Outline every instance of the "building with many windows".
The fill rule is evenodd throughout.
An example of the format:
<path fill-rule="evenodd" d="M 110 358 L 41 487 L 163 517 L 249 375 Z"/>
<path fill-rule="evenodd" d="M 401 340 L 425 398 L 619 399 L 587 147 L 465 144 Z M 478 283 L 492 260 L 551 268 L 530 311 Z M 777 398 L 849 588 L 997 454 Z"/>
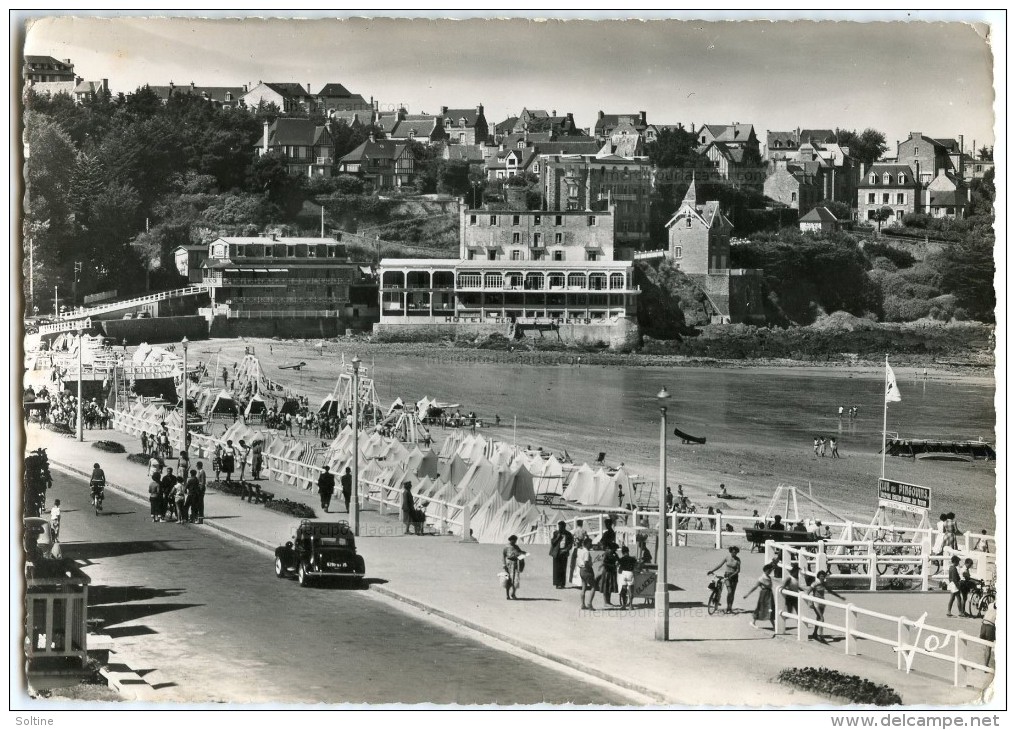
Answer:
<path fill-rule="evenodd" d="M 303 319 L 333 320 L 332 329 L 340 321 L 365 320 L 375 313 L 377 304 L 376 283 L 368 267 L 350 260 L 344 244 L 333 238 L 285 237 L 272 236 L 261 237 L 221 237 L 208 244 L 206 256 L 201 264 L 202 283 L 210 287 L 211 314 L 229 319 L 255 320 L 260 319 L 292 320 Z"/>
<path fill-rule="evenodd" d="M 875 163 L 867 170 L 862 170 L 857 192 L 857 216 L 859 221 L 874 223 L 881 209 L 886 208 L 890 210 L 889 218 L 883 222 L 890 225 L 901 223 L 904 215 L 920 211 L 922 188 L 909 164 L 897 164 Z"/>
<path fill-rule="evenodd" d="M 618 347 L 628 343 L 637 335 L 636 316 L 638 288 L 634 283 L 632 262 L 613 261 L 613 211 L 545 211 L 468 209 L 463 206 L 460 211 L 460 259 L 382 259 L 380 269 L 380 323 L 375 329 L 380 332 L 402 332 L 520 336 L 535 332 L 569 341 L 603 341 Z"/>
<path fill-rule="evenodd" d="M 649 241 L 650 208 L 654 189 L 654 172 L 648 157 L 624 157 L 602 151 L 596 154 L 541 155 L 539 172 L 545 207 L 552 210 L 565 211 L 571 210 L 590 211 L 600 209 L 609 204 L 613 204 L 615 244 L 618 250 L 616 258 L 631 259 L 634 251 L 644 249 Z"/>
<path fill-rule="evenodd" d="M 465 260 L 549 261 L 609 261 L 614 260 L 615 210 L 612 205 L 605 211 L 538 211 L 516 210 L 460 209 L 460 257 Z"/>
<path fill-rule="evenodd" d="M 263 132 L 255 151 L 258 156 L 274 153 L 280 156 L 285 162 L 288 172 L 309 177 L 330 177 L 334 156 L 334 145 L 327 126 L 317 125 L 309 119 L 279 117 L 272 123 L 264 121 Z"/>

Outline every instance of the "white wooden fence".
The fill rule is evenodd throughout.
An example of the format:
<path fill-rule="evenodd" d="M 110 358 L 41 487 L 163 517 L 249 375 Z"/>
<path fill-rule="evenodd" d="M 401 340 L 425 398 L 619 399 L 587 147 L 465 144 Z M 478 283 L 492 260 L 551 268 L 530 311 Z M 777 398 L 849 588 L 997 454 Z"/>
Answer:
<path fill-rule="evenodd" d="M 973 673 L 994 674 L 994 668 L 988 664 L 988 653 L 995 643 L 958 631 L 926 625 L 927 612 L 916 620 L 901 616 L 894 616 L 864 609 L 853 604 L 821 599 L 801 591 L 776 590 L 777 608 L 775 614 L 776 634 L 786 634 L 788 618 L 796 621 L 796 634 L 799 641 L 805 640 L 805 629 L 818 627 L 845 636 L 844 653 L 850 655 L 857 654 L 858 642 L 863 640 L 889 647 L 895 652 L 897 669 L 909 673 L 914 669 L 915 658 L 920 656 L 936 662 L 944 662 L 951 665 L 951 679 L 954 686 L 970 685 Z M 780 597 L 796 597 L 798 601 L 798 613 L 789 612 L 780 607 Z M 819 605 L 825 608 L 824 620 L 807 615 L 805 610 Z M 863 618 L 864 629 L 859 628 Z M 842 623 L 837 619 L 842 614 Z"/>

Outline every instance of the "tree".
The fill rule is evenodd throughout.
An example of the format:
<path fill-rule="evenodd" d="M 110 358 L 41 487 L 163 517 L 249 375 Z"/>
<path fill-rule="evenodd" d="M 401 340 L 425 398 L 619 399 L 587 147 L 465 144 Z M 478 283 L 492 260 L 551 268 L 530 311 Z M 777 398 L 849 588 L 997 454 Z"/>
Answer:
<path fill-rule="evenodd" d="M 693 305 L 697 301 L 690 292 L 695 291 L 677 265 L 668 259 L 663 259 L 655 264 L 647 261 L 637 263 L 634 270 L 635 282 L 641 289 L 638 310 L 638 321 L 646 335 L 660 339 L 678 339 L 685 326 L 685 318 L 682 299 L 682 294 L 690 300 L 686 304 Z M 705 298 L 700 292 L 699 300 Z"/>
<path fill-rule="evenodd" d="M 880 232 L 883 223 L 891 218 L 894 214 L 892 209 L 886 206 L 885 206 L 875 211 L 871 219 L 876 221 L 878 224 L 878 231 Z"/>
<path fill-rule="evenodd" d="M 676 129 L 665 129 L 660 132 L 656 140 L 646 145 L 646 153 L 650 160 L 656 167 L 665 168 L 696 167 L 700 163 L 701 158 L 696 151 L 697 147 L 697 142 L 694 132 L 680 128 Z"/>
<path fill-rule="evenodd" d="M 984 161 L 993 161 L 993 151 L 994 147 L 982 146 L 977 153 L 978 159 Z"/>
<path fill-rule="evenodd" d="M 994 321 L 994 313 L 996 300 L 993 282 L 995 272 L 994 257 L 994 237 L 985 235 L 971 235 L 968 239 L 946 248 L 940 262 L 941 281 L 943 291 L 956 295 L 957 305 L 965 309 L 973 317 L 987 321 Z"/>
<path fill-rule="evenodd" d="M 827 200 L 823 200 L 818 205 L 818 207 L 826 207 L 839 221 L 851 221 L 851 208 L 845 203 L 839 201 Z"/>
<path fill-rule="evenodd" d="M 295 216 L 300 210 L 305 199 L 305 180 L 303 176 L 290 174 L 283 158 L 276 151 L 259 156 L 252 165 L 248 179 L 248 190 L 268 196 L 268 200 L 277 205 L 290 217 Z"/>
<path fill-rule="evenodd" d="M 849 148 L 851 156 L 862 162 L 865 166 L 869 166 L 879 159 L 888 149 L 884 133 L 872 128 L 868 128 L 859 134 L 854 130 L 836 130 L 836 138 L 839 145 Z"/>

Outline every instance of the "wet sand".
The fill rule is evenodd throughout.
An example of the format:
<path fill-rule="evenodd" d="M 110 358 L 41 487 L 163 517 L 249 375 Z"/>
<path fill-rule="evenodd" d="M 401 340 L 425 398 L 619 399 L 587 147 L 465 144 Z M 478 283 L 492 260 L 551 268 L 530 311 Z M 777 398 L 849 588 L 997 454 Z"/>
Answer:
<path fill-rule="evenodd" d="M 622 463 L 651 481 L 658 481 L 659 411 L 654 397 L 662 384 L 670 391 L 668 434 L 677 425 L 688 434 L 708 436 L 707 445 L 686 445 L 668 435 L 668 483 L 674 490 L 679 482 L 698 507 L 719 506 L 729 513 L 765 509 L 777 484 L 792 484 L 847 518 L 868 523 L 876 510 L 876 481 L 880 471 L 882 364 L 830 365 L 767 362 L 690 364 L 680 357 L 665 365 L 554 365 L 478 362 L 485 355 L 508 355 L 431 346 L 426 357 L 407 353 L 407 346 L 328 340 L 320 350 L 316 341 L 279 341 L 250 339 L 197 342 L 190 347 L 193 358 L 221 358 L 216 372 L 243 356 L 245 346 L 253 346 L 267 376 L 304 394 L 316 405 L 335 386 L 341 357 L 359 356 L 368 372 L 373 372 L 380 401 L 386 406 L 397 397 L 414 401 L 426 395 L 458 404 L 489 422 L 499 413 L 502 425 L 481 430 L 485 435 L 560 452 L 567 450 L 577 463 L 594 461 L 599 451 L 607 451 L 607 464 Z M 889 429 L 914 438 L 994 439 L 994 382 L 990 371 L 926 366 L 895 366 L 904 401 L 890 406 Z M 956 511 L 963 529 L 995 528 L 995 463 L 934 462 L 890 457 L 886 463 L 886 477 L 932 488 L 932 512 Z M 839 439 L 841 459 L 814 457 L 811 437 L 821 434 Z M 861 406 L 857 420 L 836 417 L 837 407 Z M 723 502 L 713 496 L 724 482 L 729 493 L 749 498 Z M 308 365 L 300 372 L 278 368 L 301 361 Z M 444 434 L 439 427 L 433 434 L 439 444 Z"/>

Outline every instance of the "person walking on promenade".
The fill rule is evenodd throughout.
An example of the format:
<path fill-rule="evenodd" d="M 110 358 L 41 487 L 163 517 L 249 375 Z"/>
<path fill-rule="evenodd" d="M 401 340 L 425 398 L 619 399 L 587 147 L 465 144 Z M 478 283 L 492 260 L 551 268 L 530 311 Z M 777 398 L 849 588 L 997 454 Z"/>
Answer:
<path fill-rule="evenodd" d="M 330 472 L 330 468 L 327 465 L 323 467 L 323 471 L 319 477 L 317 483 L 318 490 L 322 510 L 326 513 L 328 512 L 331 499 L 334 492 L 335 484 L 335 480 L 334 475 Z"/>
<path fill-rule="evenodd" d="M 838 445 L 836 439 L 833 437 L 830 438 L 831 456 L 833 458 L 840 458 L 838 450 Z"/>
<path fill-rule="evenodd" d="M 585 540 L 588 534 L 584 526 L 584 521 L 580 519 L 576 521 L 576 527 L 573 536 L 573 544 L 575 547 L 570 559 L 567 585 L 573 583 L 574 576 L 578 560 L 577 556 L 578 552 L 583 546 Z"/>
<path fill-rule="evenodd" d="M 61 501 L 56 499 L 52 508 L 51 508 L 49 517 L 51 526 L 53 542 L 57 541 L 59 536 L 61 523 Z"/>
<path fill-rule="evenodd" d="M 517 598 L 517 590 L 520 585 L 520 575 L 524 568 L 524 558 L 526 554 L 517 545 L 517 535 L 511 535 L 508 539 L 508 545 L 504 548 L 502 553 L 504 570 L 508 575 L 508 584 L 505 589 L 506 591 L 506 600 L 512 600 Z M 410 493 L 408 489 L 406 493 Z"/>
<path fill-rule="evenodd" d="M 967 610 L 969 595 L 972 589 L 977 585 L 972 575 L 972 570 L 975 562 L 970 558 L 966 558 L 963 562 L 963 566 L 960 576 L 961 580 L 959 585 L 961 594 L 961 607 L 969 614 Z"/>
<path fill-rule="evenodd" d="M 608 606 L 612 606 L 611 595 L 618 590 L 617 572 L 619 560 L 616 543 L 611 542 L 606 548 L 606 552 L 604 558 L 604 571 L 601 577 L 601 591 L 603 596 L 604 604 Z"/>
<path fill-rule="evenodd" d="M 786 612 L 798 615 L 798 595 L 787 595 L 787 591 L 796 593 L 800 591 L 800 569 L 798 563 L 793 563 L 790 568 L 787 575 L 783 579 L 781 589 L 784 599 Z"/>
<path fill-rule="evenodd" d="M 227 389 L 228 383 L 228 369 L 224 366 L 222 370 L 222 375 L 223 387 Z"/>
<path fill-rule="evenodd" d="M 212 462 L 212 469 L 214 473 L 216 482 L 220 482 L 220 475 L 222 468 L 222 454 L 223 448 L 221 444 L 216 443 L 213 453 Z"/>
<path fill-rule="evenodd" d="M 566 529 L 566 521 L 558 521 L 558 528 L 551 537 L 550 552 L 552 559 L 552 576 L 553 584 L 556 589 L 564 589 L 567 584 L 567 568 L 574 541 L 572 533 Z"/>
<path fill-rule="evenodd" d="M 196 462 L 196 471 L 197 487 L 195 491 L 195 495 L 194 508 L 191 514 L 192 519 L 199 524 L 203 524 L 204 512 L 204 500 L 207 482 L 207 476 L 203 467 L 203 462 Z"/>
<path fill-rule="evenodd" d="M 252 446 L 252 453 L 251 476 L 253 480 L 259 480 L 263 465 L 263 445 L 261 440 L 255 440 Z"/>
<path fill-rule="evenodd" d="M 176 519 L 175 511 L 176 509 L 174 495 L 174 491 L 177 484 L 177 479 L 171 467 L 166 467 L 165 472 L 160 483 L 160 493 L 163 507 L 165 511 L 164 517 L 167 521 L 170 519 Z"/>
<path fill-rule="evenodd" d="M 621 546 L 621 554 L 618 560 L 618 571 L 620 587 L 619 600 L 622 608 L 631 607 L 633 603 L 634 572 L 637 566 L 638 562 L 635 557 L 630 556 L 628 546 Z"/>
<path fill-rule="evenodd" d="M 163 465 L 157 454 L 153 453 L 149 461 L 149 475 L 156 477 L 160 476 Z"/>
<path fill-rule="evenodd" d="M 821 444 L 818 436 L 814 436 L 814 453 L 816 457 L 818 457 Z"/>
<path fill-rule="evenodd" d="M 190 522 L 194 522 L 196 513 L 197 493 L 199 488 L 196 469 L 191 469 L 187 480 L 185 484 L 185 503 L 184 507 L 185 521 Z"/>
<path fill-rule="evenodd" d="M 411 487 L 411 481 L 405 481 L 403 485 L 402 501 L 401 505 L 402 519 L 404 526 L 404 534 L 408 535 L 412 526 L 416 523 L 415 516 L 416 509 Z M 420 530 L 417 530 L 418 535 Z"/>
<path fill-rule="evenodd" d="M 590 548 L 592 547 L 592 540 L 586 535 L 576 553 L 576 562 L 582 584 L 581 591 L 582 610 L 594 610 L 593 603 L 596 591 L 596 583 Z M 587 604 L 587 591 L 589 596 Z"/>
<path fill-rule="evenodd" d="M 243 482 L 249 456 L 252 450 L 251 446 L 245 443 L 245 440 L 240 439 L 238 446 L 239 464 L 239 482 Z"/>
<path fill-rule="evenodd" d="M 955 603 L 960 615 L 966 618 L 966 608 L 963 604 L 963 599 L 962 588 L 963 580 L 959 574 L 959 555 L 952 555 L 952 564 L 949 568 L 949 582 L 948 586 L 949 594 L 949 604 L 946 608 L 946 615 L 951 618 L 953 614 L 952 609 L 953 603 Z"/>
<path fill-rule="evenodd" d="M 147 432 L 142 431 L 140 438 L 141 446 L 141 454 L 147 456 L 149 452 L 148 436 Z"/>
<path fill-rule="evenodd" d="M 163 514 L 161 491 L 161 484 L 159 474 L 150 474 L 149 493 L 150 506 L 152 521 L 157 522 L 161 521 Z"/>
<path fill-rule="evenodd" d="M 177 524 L 184 524 L 187 520 L 186 512 L 187 494 L 186 482 L 178 479 L 173 488 L 172 495 L 172 499 L 175 506 Z"/>
<path fill-rule="evenodd" d="M 986 610 L 982 619 L 982 623 L 979 634 L 979 638 L 993 643 L 985 647 L 985 651 L 984 666 L 993 666 L 993 650 L 996 637 L 997 602 L 993 602 Z"/>
<path fill-rule="evenodd" d="M 813 596 L 818 599 L 824 599 L 827 591 L 841 600 L 845 600 L 845 598 L 834 590 L 826 583 L 827 571 L 818 571 L 816 578 L 812 585 L 807 589 L 806 593 Z M 818 621 L 809 637 L 810 638 L 825 643 L 824 628 L 821 624 L 824 620 L 826 605 L 816 601 L 811 604 L 813 610 Z"/>
<path fill-rule="evenodd" d="M 624 496 L 623 493 L 623 488 L 621 484 L 618 484 L 617 487 L 618 491 L 617 495 L 618 505 L 619 509 L 623 507 Z"/>
<path fill-rule="evenodd" d="M 226 446 L 223 449 L 220 458 L 222 472 L 225 474 L 225 479 L 226 483 L 231 483 L 232 474 L 235 468 L 235 449 L 231 440 L 227 440 Z"/>
<path fill-rule="evenodd" d="M 350 504 L 352 493 L 352 476 L 350 467 L 347 466 L 340 480 L 343 499 L 344 501 L 346 513 L 348 514 L 350 510 Z"/>
<path fill-rule="evenodd" d="M 733 613 L 733 603 L 737 586 L 739 573 L 741 568 L 741 561 L 738 556 L 739 548 L 735 546 L 728 547 L 728 556 L 722 560 L 720 564 L 713 569 L 707 572 L 707 575 L 712 575 L 722 568 L 724 572 L 723 578 L 727 584 L 726 609 L 727 614 Z"/>
<path fill-rule="evenodd" d="M 612 546 L 616 548 L 617 544 L 616 538 L 616 534 L 613 528 L 613 519 L 607 516 L 604 520 L 604 529 L 601 535 L 600 544 L 604 549 L 608 549 Z"/>
<path fill-rule="evenodd" d="M 177 472 L 182 476 L 189 474 L 190 468 L 189 454 L 186 449 L 179 452 Z"/>
<path fill-rule="evenodd" d="M 775 612 L 772 587 L 773 587 L 772 574 L 775 567 L 771 564 L 765 564 L 763 568 L 763 572 L 755 584 L 742 598 L 746 599 L 757 589 L 759 593 L 752 618 L 748 623 L 754 628 L 759 628 L 756 622 L 763 621 L 768 621 L 772 623 L 773 630 L 775 630 Z"/>

